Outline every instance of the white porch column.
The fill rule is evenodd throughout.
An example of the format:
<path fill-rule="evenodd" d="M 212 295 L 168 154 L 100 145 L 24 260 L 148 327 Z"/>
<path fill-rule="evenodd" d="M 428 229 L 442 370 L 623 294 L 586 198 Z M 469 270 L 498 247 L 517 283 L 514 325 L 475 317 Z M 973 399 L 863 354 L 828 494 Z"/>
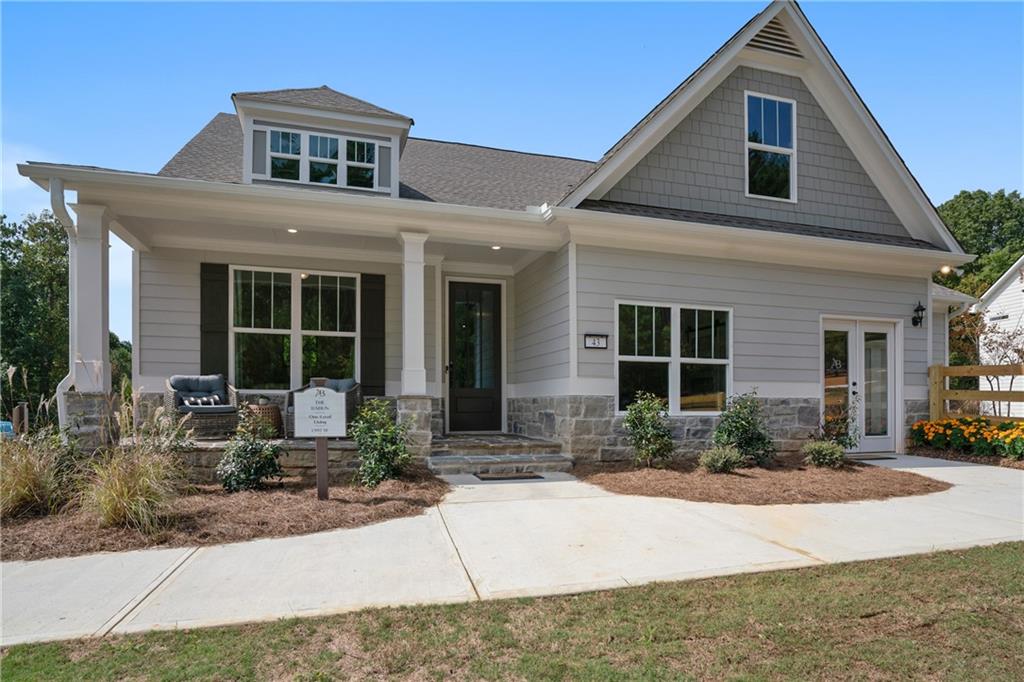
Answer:
<path fill-rule="evenodd" d="M 71 205 L 77 216 L 77 237 L 68 244 L 74 266 L 69 273 L 73 280 L 69 289 L 71 296 L 69 318 L 73 384 L 75 390 L 80 393 L 109 393 L 111 389 L 111 373 L 109 359 L 109 217 L 106 207 L 99 205 L 76 204 Z"/>
<path fill-rule="evenodd" d="M 425 396 L 427 392 L 425 362 L 425 267 L 424 244 L 428 238 L 428 234 L 409 232 L 400 232 L 400 240 L 403 245 L 403 285 L 402 308 L 403 360 L 401 378 L 401 392 L 403 396 Z"/>

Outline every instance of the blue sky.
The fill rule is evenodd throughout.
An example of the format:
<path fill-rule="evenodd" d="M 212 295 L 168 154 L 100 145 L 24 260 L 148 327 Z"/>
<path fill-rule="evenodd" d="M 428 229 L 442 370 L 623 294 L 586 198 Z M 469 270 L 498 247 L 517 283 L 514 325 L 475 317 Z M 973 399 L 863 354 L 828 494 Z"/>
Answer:
<path fill-rule="evenodd" d="M 217 112 L 231 110 L 231 91 L 327 85 L 415 118 L 415 136 L 595 159 L 762 7 L 762 3 L 558 4 L 75 4 L 3 2 L 0 6 L 2 25 L 2 96 L 3 210 L 12 219 L 47 206 L 46 193 L 18 178 L 13 165 L 28 158 L 141 171 L 156 171 Z M 828 3 L 806 2 L 802 7 L 935 204 L 963 189 L 1023 188 L 1024 3 Z M 130 338 L 130 250 L 118 242 L 111 257 L 111 329 Z"/>

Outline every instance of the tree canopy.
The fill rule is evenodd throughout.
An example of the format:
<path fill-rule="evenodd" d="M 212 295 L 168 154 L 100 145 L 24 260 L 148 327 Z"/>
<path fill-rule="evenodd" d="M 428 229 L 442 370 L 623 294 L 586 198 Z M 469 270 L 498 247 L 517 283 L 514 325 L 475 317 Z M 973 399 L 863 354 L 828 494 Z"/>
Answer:
<path fill-rule="evenodd" d="M 981 296 L 1024 252 L 1024 200 L 1018 191 L 1007 192 L 1002 189 L 992 192 L 980 190 L 962 191 L 938 207 L 939 214 L 965 250 L 978 256 L 976 260 L 962 267 L 962 276 L 952 272 L 949 276 L 937 276 L 936 281 L 974 296 Z"/>

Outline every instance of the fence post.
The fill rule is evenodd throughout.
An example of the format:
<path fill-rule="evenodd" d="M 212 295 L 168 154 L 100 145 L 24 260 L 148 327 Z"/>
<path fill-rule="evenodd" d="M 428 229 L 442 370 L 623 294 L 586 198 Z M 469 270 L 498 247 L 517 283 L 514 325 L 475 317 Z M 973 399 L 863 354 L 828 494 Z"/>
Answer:
<path fill-rule="evenodd" d="M 945 402 L 944 398 L 945 384 L 942 365 L 931 365 L 929 369 L 929 420 L 934 421 L 943 419 L 945 411 Z"/>

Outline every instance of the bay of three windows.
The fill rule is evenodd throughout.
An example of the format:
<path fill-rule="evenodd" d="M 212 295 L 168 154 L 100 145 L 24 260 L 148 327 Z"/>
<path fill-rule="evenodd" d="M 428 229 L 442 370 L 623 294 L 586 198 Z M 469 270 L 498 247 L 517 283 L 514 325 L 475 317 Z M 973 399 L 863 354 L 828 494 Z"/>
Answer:
<path fill-rule="evenodd" d="M 269 134 L 269 153 L 270 157 L 269 174 L 272 179 L 366 189 L 375 189 L 377 158 L 377 146 L 376 142 L 319 134 L 307 133 L 270 129 Z"/>
<path fill-rule="evenodd" d="M 647 392 L 664 399 L 671 413 L 718 412 L 724 409 L 731 382 L 731 312 L 727 309 L 651 304 L 619 303 L 617 307 L 617 408 L 621 411 L 626 409 L 639 392 Z"/>
<path fill-rule="evenodd" d="M 284 390 L 308 384 L 311 377 L 320 376 L 337 379 L 355 378 L 358 353 L 358 276 L 274 270 L 233 269 L 231 310 L 233 353 L 233 382 L 239 389 Z M 297 288 L 299 293 L 297 302 L 292 293 Z"/>

